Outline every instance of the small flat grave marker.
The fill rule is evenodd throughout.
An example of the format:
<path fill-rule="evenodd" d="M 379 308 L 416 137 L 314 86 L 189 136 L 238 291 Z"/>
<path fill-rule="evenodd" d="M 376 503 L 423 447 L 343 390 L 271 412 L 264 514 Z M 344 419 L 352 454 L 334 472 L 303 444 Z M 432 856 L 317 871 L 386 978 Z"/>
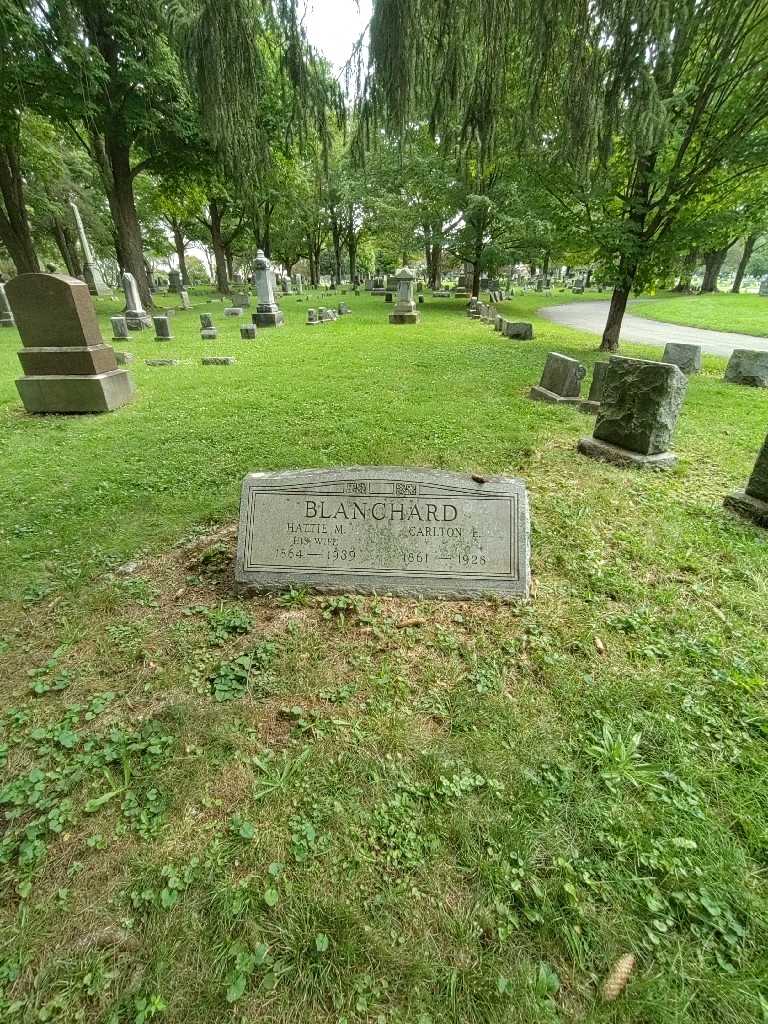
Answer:
<path fill-rule="evenodd" d="M 443 471 L 394 467 L 351 467 L 342 469 L 252 473 L 243 481 L 236 567 L 236 581 L 251 588 L 273 591 L 304 584 L 319 590 L 337 592 L 421 594 L 439 597 L 477 597 L 490 593 L 505 597 L 527 597 L 529 592 L 529 517 L 526 487 L 520 479 L 497 477 L 481 483 L 472 478 Z"/>

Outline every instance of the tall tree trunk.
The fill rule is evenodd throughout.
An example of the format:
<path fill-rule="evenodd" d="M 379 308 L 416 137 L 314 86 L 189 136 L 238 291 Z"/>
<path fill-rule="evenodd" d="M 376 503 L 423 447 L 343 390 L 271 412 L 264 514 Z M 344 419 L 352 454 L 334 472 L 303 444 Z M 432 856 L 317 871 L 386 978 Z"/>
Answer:
<path fill-rule="evenodd" d="M 748 264 L 752 256 L 757 241 L 760 233 L 756 232 L 747 236 L 745 240 L 743 253 L 739 262 L 733 284 L 731 289 L 732 293 L 739 294 L 742 281 Z"/>
<path fill-rule="evenodd" d="M 613 291 L 607 319 L 600 347 L 600 351 L 618 352 L 620 331 L 630 291 L 629 287 L 615 287 Z"/>
<path fill-rule="evenodd" d="M 83 274 L 82 266 L 74 239 L 68 227 L 57 217 L 52 217 L 51 232 L 69 275 L 80 279 Z"/>
<path fill-rule="evenodd" d="M 585 279 L 585 289 L 589 289 L 593 272 L 593 267 L 588 267 Z M 546 275 L 546 270 L 544 272 Z"/>
<path fill-rule="evenodd" d="M 356 283 L 357 267 L 357 238 L 354 230 L 350 230 L 347 239 L 347 246 L 349 261 L 349 267 L 350 281 L 354 284 Z"/>
<path fill-rule="evenodd" d="M 681 268 L 678 281 L 673 289 L 674 292 L 681 293 L 688 293 L 690 290 L 692 277 L 698 263 L 699 258 L 698 253 L 695 251 L 686 255 Z"/>
<path fill-rule="evenodd" d="M 428 264 L 429 284 L 430 288 L 435 289 L 439 289 L 441 285 L 443 228 L 442 221 L 432 225 L 431 238 L 431 258 Z"/>
<path fill-rule="evenodd" d="M 267 258 L 271 259 L 272 252 L 271 247 L 271 221 L 274 205 L 268 202 L 264 202 L 264 214 L 262 224 L 262 241 L 261 248 Z"/>
<path fill-rule="evenodd" d="M 318 287 L 320 282 L 320 262 L 322 245 L 321 241 L 314 240 L 310 242 L 310 253 L 309 257 L 310 267 L 310 274 L 311 282 L 314 287 Z"/>
<path fill-rule="evenodd" d="M 190 284 L 186 263 L 186 244 L 184 235 L 180 227 L 174 224 L 173 229 L 174 243 L 180 270 L 182 285 L 186 287 Z"/>
<path fill-rule="evenodd" d="M 607 319 L 600 346 L 601 351 L 618 351 L 621 326 L 629 297 L 637 274 L 639 263 L 636 255 L 632 258 L 622 254 L 619 263 L 618 279 L 613 291 Z M 659 154 L 652 153 L 640 156 L 634 177 L 636 182 L 630 197 L 628 211 L 625 221 L 636 241 L 641 241 L 648 212 L 648 203 L 653 175 Z"/>
<path fill-rule="evenodd" d="M 223 295 L 228 294 L 230 289 L 227 273 L 225 248 L 221 228 L 223 216 L 223 212 L 215 199 L 209 199 L 209 209 L 210 221 L 208 225 L 210 230 L 215 262 L 216 286 L 218 291 Z"/>
<path fill-rule="evenodd" d="M 622 257 L 619 267 L 619 282 L 614 288 L 612 295 L 607 319 L 600 346 L 600 351 L 618 352 L 621 326 L 626 308 L 627 303 L 637 271 L 637 264 Z"/>
<path fill-rule="evenodd" d="M 104 137 L 98 136 L 93 139 L 97 158 L 116 231 L 118 260 L 123 270 L 131 273 L 135 278 L 142 302 L 148 310 L 154 306 L 144 259 L 142 235 L 136 210 L 133 183 L 133 174 L 130 164 L 130 144 L 127 140 L 129 133 L 125 125 L 117 119 Z"/>
<path fill-rule="evenodd" d="M 717 249 L 704 254 L 705 271 L 701 289 L 702 293 L 713 293 L 718 291 L 717 285 L 721 269 L 727 255 L 728 247 Z"/>
<path fill-rule="evenodd" d="M 0 239 L 7 250 L 18 274 L 40 272 L 40 267 L 31 234 L 24 196 L 24 183 L 20 164 L 18 143 L 16 139 L 0 143 L 0 197 L 3 201 L 0 205 Z"/>

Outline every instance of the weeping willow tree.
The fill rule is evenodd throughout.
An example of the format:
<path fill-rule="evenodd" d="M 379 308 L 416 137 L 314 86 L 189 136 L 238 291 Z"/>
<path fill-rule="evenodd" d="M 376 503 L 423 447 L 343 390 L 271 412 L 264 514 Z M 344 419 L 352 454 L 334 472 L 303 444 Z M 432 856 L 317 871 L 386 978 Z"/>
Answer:
<path fill-rule="evenodd" d="M 326 143 L 334 124 L 344 125 L 345 111 L 343 97 L 325 62 L 317 58 L 308 44 L 298 18 L 295 0 L 170 0 L 171 37 L 181 57 L 198 104 L 203 134 L 220 160 L 223 169 L 241 188 L 257 190 L 272 166 L 272 156 L 277 148 L 284 154 L 303 148 L 309 135 L 318 135 Z"/>
<path fill-rule="evenodd" d="M 368 67 L 360 74 L 362 142 L 370 145 L 372 130 L 382 125 L 402 133 L 410 120 L 426 119 L 437 137 L 477 146 L 481 161 L 490 160 L 501 134 L 530 159 L 546 186 L 549 169 L 557 168 L 557 199 L 591 238 L 594 253 L 615 285 L 601 348 L 615 351 L 629 293 L 650 279 L 657 252 L 667 244 L 680 213 L 701 194 L 714 187 L 723 188 L 768 163 L 768 0 L 653 0 L 640 4 L 609 0 L 564 5 L 556 0 L 487 0 L 479 5 L 469 0 L 374 0 Z"/>

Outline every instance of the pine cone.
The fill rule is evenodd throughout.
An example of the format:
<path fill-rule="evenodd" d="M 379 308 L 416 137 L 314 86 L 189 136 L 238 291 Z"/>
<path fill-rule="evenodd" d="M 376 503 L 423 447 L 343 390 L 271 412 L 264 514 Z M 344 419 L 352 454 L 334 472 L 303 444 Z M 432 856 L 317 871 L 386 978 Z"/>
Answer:
<path fill-rule="evenodd" d="M 602 997 L 605 1002 L 614 1001 L 622 993 L 635 966 L 636 958 L 634 954 L 629 953 L 621 957 L 613 966 L 602 988 Z"/>

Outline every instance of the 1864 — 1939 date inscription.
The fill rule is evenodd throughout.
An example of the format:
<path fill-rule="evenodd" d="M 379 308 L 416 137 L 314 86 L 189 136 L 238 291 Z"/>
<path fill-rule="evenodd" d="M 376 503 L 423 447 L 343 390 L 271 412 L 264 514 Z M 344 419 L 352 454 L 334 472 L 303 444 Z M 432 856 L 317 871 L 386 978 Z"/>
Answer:
<path fill-rule="evenodd" d="M 526 488 L 521 480 L 499 477 L 482 482 L 450 472 L 396 467 L 352 467 L 343 469 L 253 473 L 244 478 L 242 494 L 236 572 L 238 582 L 256 589 L 281 590 L 293 585 L 308 585 L 319 590 L 340 592 L 420 594 L 447 597 L 472 597 L 484 594 L 525 597 L 529 590 L 529 515 Z"/>

